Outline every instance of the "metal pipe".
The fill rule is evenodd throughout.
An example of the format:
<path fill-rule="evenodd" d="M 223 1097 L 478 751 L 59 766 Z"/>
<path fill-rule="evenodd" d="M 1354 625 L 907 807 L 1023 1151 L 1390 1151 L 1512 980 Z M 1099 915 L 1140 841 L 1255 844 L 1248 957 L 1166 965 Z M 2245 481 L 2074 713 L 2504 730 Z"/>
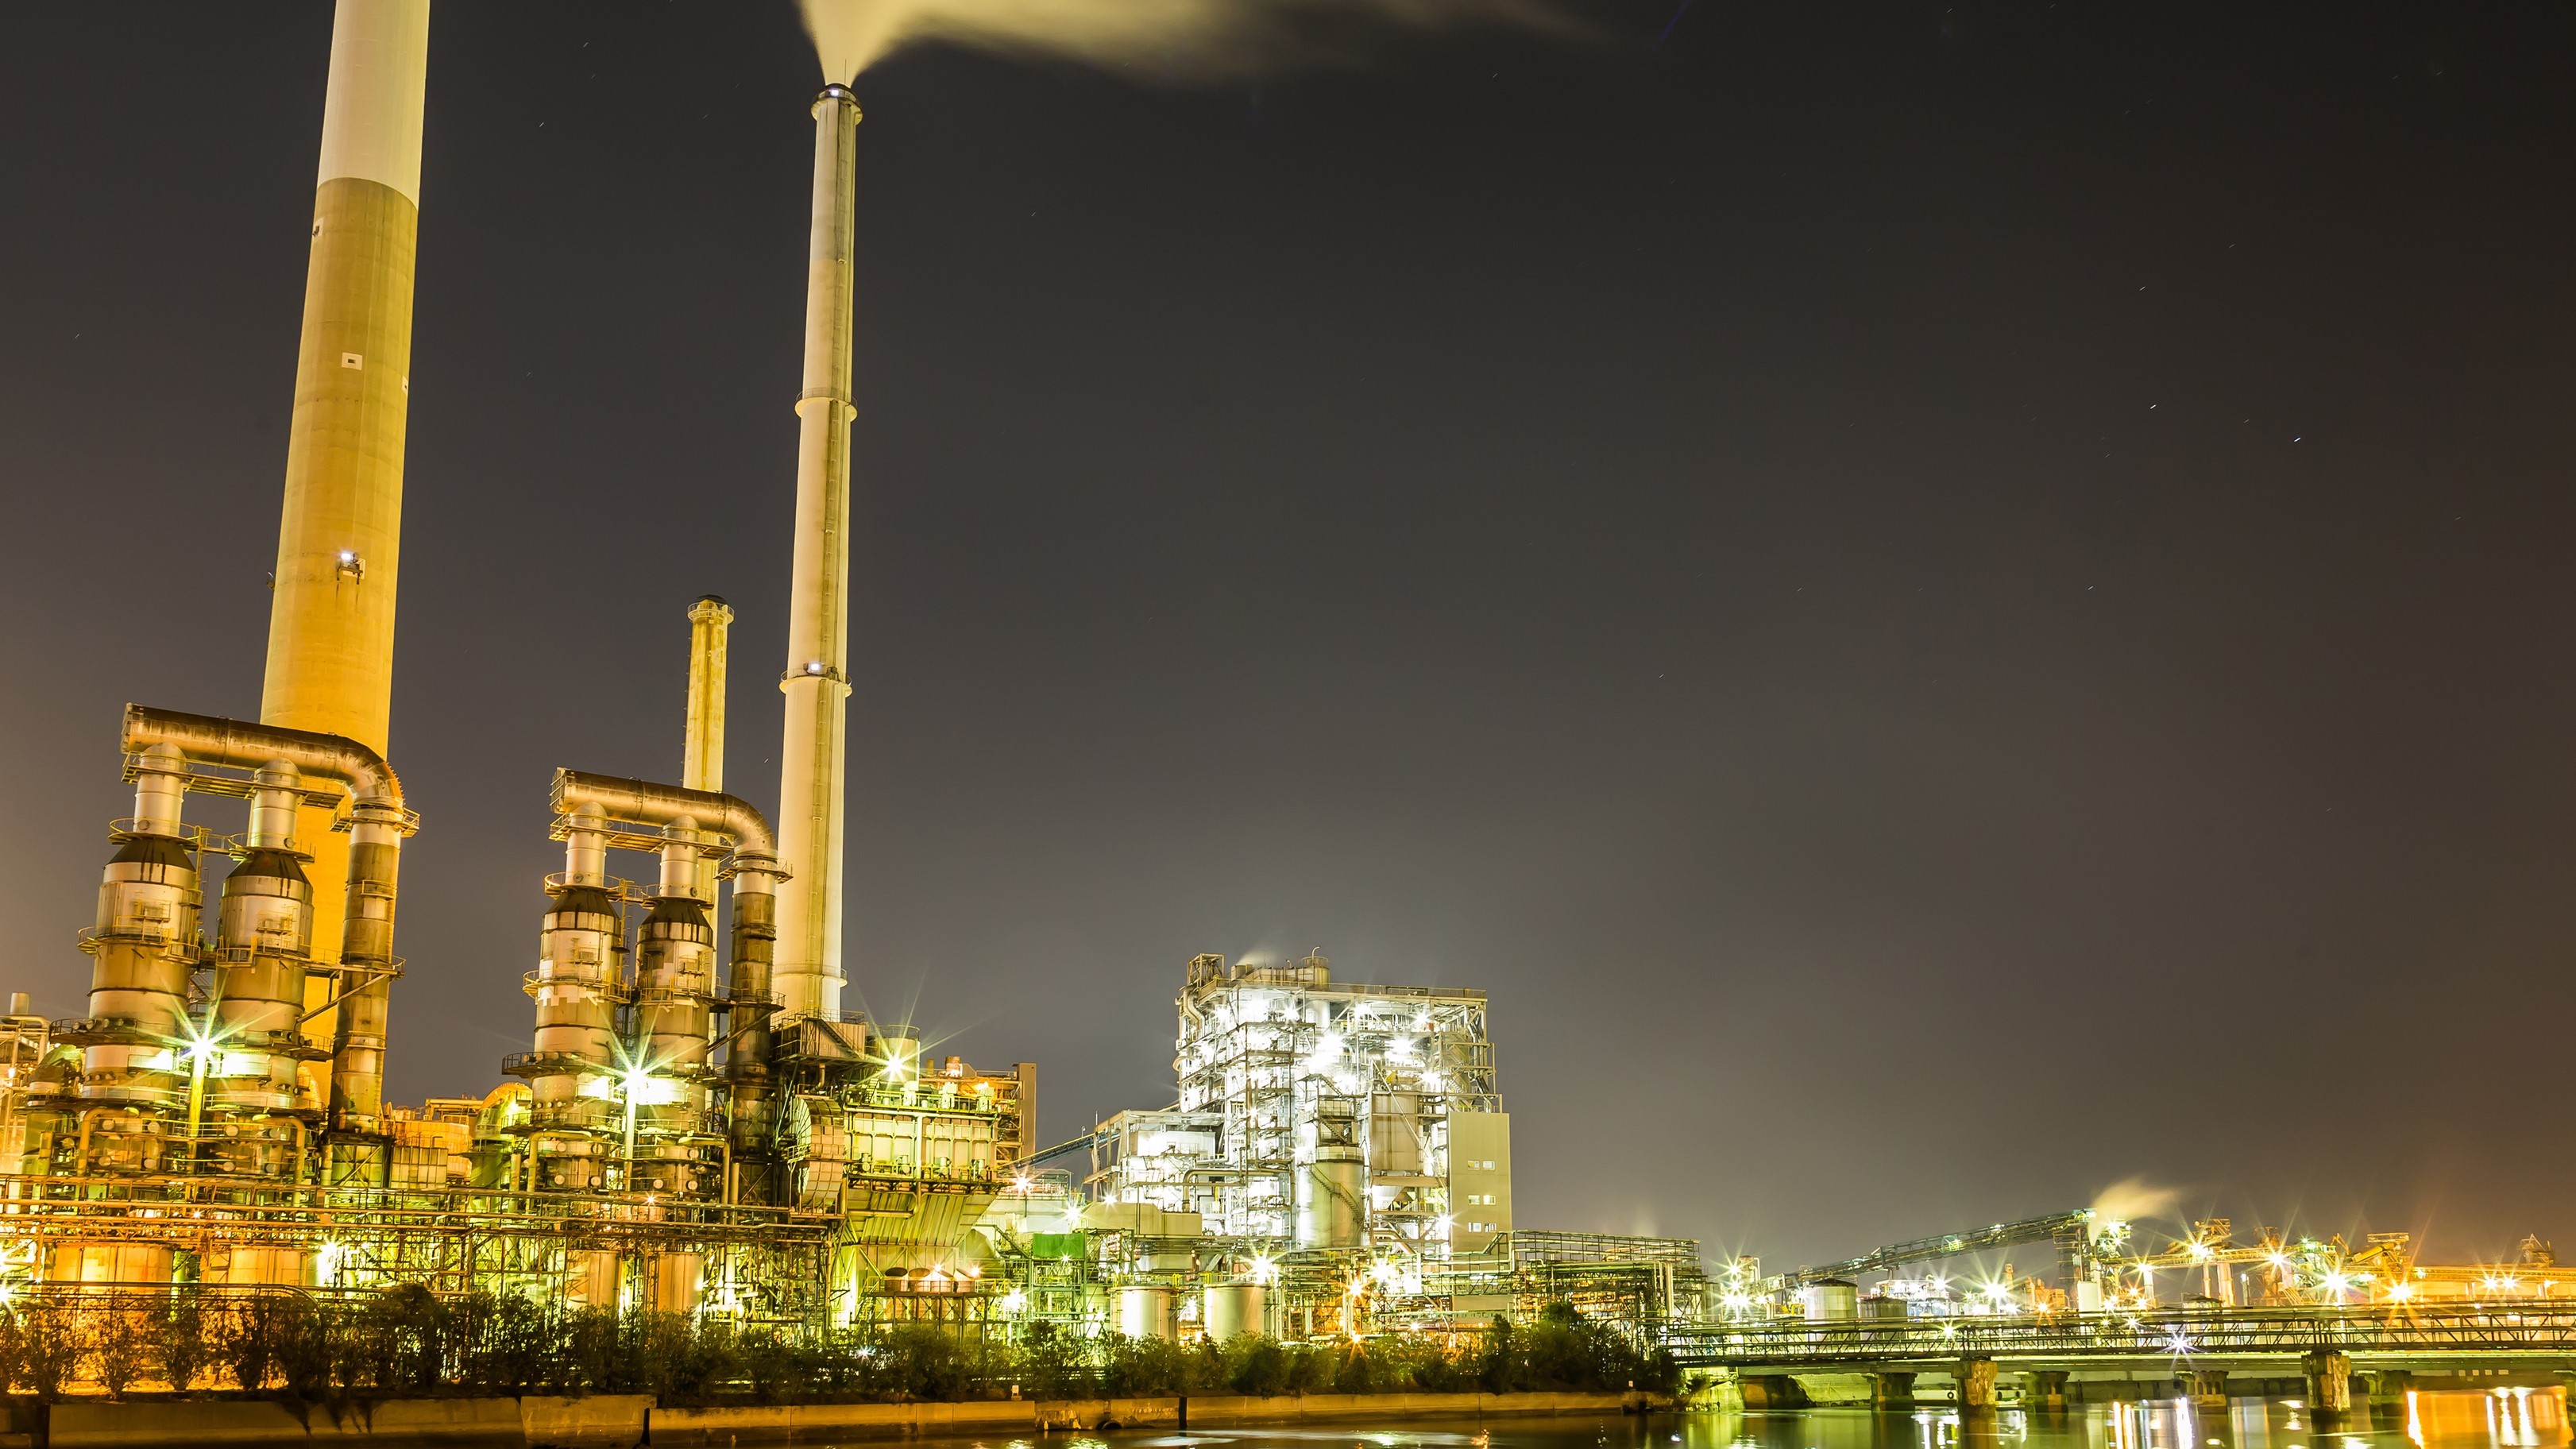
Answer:
<path fill-rule="evenodd" d="M 182 834 L 187 769 L 183 755 L 174 745 L 156 742 L 139 753 L 133 765 L 136 793 L 133 834 L 178 837 Z"/>
<path fill-rule="evenodd" d="M 734 1010 L 765 1010 L 769 907 L 777 880 L 785 878 L 769 822 L 756 808 L 733 796 L 637 780 L 559 769 L 551 796 L 557 813 L 597 823 L 600 831 L 640 826 L 661 832 L 663 887 L 638 948 L 635 1056 L 648 1067 L 673 1067 L 685 1078 L 675 1092 L 668 1126 L 685 1137 L 691 1114 L 704 1111 L 705 1090 L 684 1080 L 703 1066 L 710 1038 L 704 994 L 713 968 L 703 909 L 692 895 L 695 866 L 703 852 L 726 844 L 734 880 Z M 767 1052 L 765 1040 L 754 1045 L 760 1064 L 750 1094 L 729 1093 L 736 1111 L 761 1116 Z M 638 1124 L 648 1137 L 664 1134 L 659 1112 Z M 761 984 L 757 996 L 740 996 L 747 975 Z M 732 1058 L 741 1063 L 747 1050 L 737 1037 Z"/>
<path fill-rule="evenodd" d="M 756 871 L 769 876 L 783 876 L 776 840 L 767 817 L 750 804 L 731 795 L 559 768 L 553 785 L 552 802 L 558 814 L 575 814 L 595 806 L 606 822 L 622 822 L 660 830 L 685 817 L 695 819 L 695 828 L 732 837 L 730 853 L 737 871 Z"/>
<path fill-rule="evenodd" d="M 296 850 L 295 830 L 302 793 L 301 777 L 291 762 L 280 760 L 267 763 L 257 771 L 245 844 L 254 849 Z"/>
<path fill-rule="evenodd" d="M 604 812 L 595 804 L 583 804 L 567 814 L 565 883 L 570 886 L 604 887 L 606 880 L 606 821 Z"/>
<path fill-rule="evenodd" d="M 331 1108 L 335 1125 L 346 1132 L 374 1134 L 382 1130 L 382 1087 L 391 982 L 401 971 L 392 947 L 399 872 L 400 840 L 408 820 L 399 809 L 372 800 L 354 806 L 340 964 L 342 991 L 333 1037 Z"/>
<path fill-rule="evenodd" d="M 780 818 L 783 858 L 796 877 L 780 899 L 777 983 L 790 1014 L 837 1010 L 843 985 L 841 880 L 844 856 L 850 478 L 852 236 L 854 229 L 855 132 L 861 113 L 851 93 L 836 82 L 814 101 L 815 136 L 803 388 L 796 406 L 800 427 L 788 656 L 780 688 L 786 696 L 781 763 Z"/>
<path fill-rule="evenodd" d="M 317 1103 L 328 1101 L 343 1131 L 378 1131 L 389 984 L 400 967 L 392 952 L 401 838 L 415 829 L 397 774 L 374 748 L 343 736 L 128 705 L 122 724 L 125 751 L 167 761 L 166 746 L 186 761 L 263 771 L 257 795 L 265 798 L 314 778 L 341 784 L 352 796 L 342 886 L 338 959 L 339 1011 L 327 1027 L 332 1060 L 326 1080 L 318 1067 L 304 1077 L 304 1092 Z M 251 888 L 256 880 L 282 880 L 281 868 L 302 881 L 291 857 L 279 853 L 251 877 L 249 857 L 225 884 L 228 904 L 237 878 L 251 895 L 276 893 Z M 274 983 L 289 991 L 285 1023 L 315 1016 L 328 1000 L 314 1001 L 300 973 L 292 983 Z M 320 924 L 309 881 L 292 925 L 303 935 L 298 962 L 309 961 L 311 932 Z M 236 944 L 260 949 L 260 921 L 235 924 Z M 279 807 L 255 800 L 252 845 L 260 847 L 263 809 L 274 825 Z M 251 1026 L 245 1016 L 237 1029 L 272 1029 Z M 283 776 L 300 776 L 291 787 Z"/>
<path fill-rule="evenodd" d="M 666 898 L 684 898 L 707 901 L 713 896 L 700 896 L 697 891 L 698 869 L 702 855 L 712 856 L 713 852 L 702 849 L 698 839 L 698 825 L 694 817 L 686 814 L 676 817 L 664 827 L 667 840 L 661 851 L 658 894 Z"/>
<path fill-rule="evenodd" d="M 254 770 L 279 762 L 301 773 L 344 785 L 356 802 L 381 804 L 399 811 L 404 797 L 399 779 L 378 751 L 350 737 L 152 708 L 128 704 L 123 721 L 122 746 L 128 754 L 150 754 L 154 745 L 170 745 L 187 761 Z"/>
<path fill-rule="evenodd" d="M 774 876 L 746 870 L 735 877 L 731 917 L 729 995 L 733 1003 L 735 1035 L 727 1050 L 728 1152 L 732 1159 L 756 1164 L 749 1193 L 737 1188 L 737 1200 L 763 1201 L 777 1191 L 769 1165 L 777 1126 L 777 1094 L 770 1067 L 773 1045 L 768 1005 L 772 999 L 772 955 L 776 940 Z"/>
<path fill-rule="evenodd" d="M 266 724 L 345 737 L 379 753 L 388 747 L 428 35 L 429 0 L 338 0 L 333 30 L 285 474 L 260 718 Z M 328 831 L 329 815 L 310 805 L 297 835 L 314 857 L 314 928 L 325 959 L 341 940 L 348 841 Z M 308 1011 L 326 1001 L 333 982 L 317 976 L 302 1002 Z M 329 1023 L 316 1021 L 313 1039 L 323 1045 Z"/>
<path fill-rule="evenodd" d="M 733 888 L 728 996 L 738 1025 L 726 1058 L 729 1151 L 736 1158 L 765 1161 L 775 1126 L 775 1094 L 769 1071 L 771 1037 L 766 1023 L 771 995 L 777 883 L 787 876 L 777 859 L 769 822 L 757 809 L 733 796 L 559 769 L 552 798 L 558 812 L 596 810 L 607 820 L 671 830 L 682 829 L 731 837 Z M 742 1013 L 755 1013 L 760 1019 L 747 1027 L 740 1024 Z M 665 876 L 670 872 L 669 847 L 665 847 Z"/>

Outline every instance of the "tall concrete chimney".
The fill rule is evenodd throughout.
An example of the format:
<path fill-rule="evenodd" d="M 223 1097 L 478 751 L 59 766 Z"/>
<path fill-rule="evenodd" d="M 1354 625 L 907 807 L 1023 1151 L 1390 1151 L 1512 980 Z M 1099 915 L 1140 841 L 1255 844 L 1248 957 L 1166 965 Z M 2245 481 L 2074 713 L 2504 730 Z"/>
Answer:
<path fill-rule="evenodd" d="M 843 983 L 841 882 L 844 848 L 850 480 L 852 235 L 854 230 L 855 128 L 861 112 L 850 90 L 834 82 L 817 97 L 803 388 L 796 406 L 800 433 L 788 657 L 781 690 L 786 694 L 779 814 L 780 858 L 791 877 L 779 889 L 776 984 L 786 1015 L 838 1011 Z"/>
<path fill-rule="evenodd" d="M 383 754 L 388 735 L 429 15 L 429 0 L 338 0 L 332 43 L 260 722 L 347 737 Z M 299 812 L 294 843 L 311 856 L 315 958 L 336 961 L 342 935 L 349 836 L 331 832 L 332 810 L 307 804 Z M 319 1047 L 331 1045 L 331 1013 L 308 1019 L 304 1031 Z M 327 1064 L 307 1063 L 307 1083 L 318 1099 L 328 1087 Z M 308 1008 L 329 998 L 328 980 L 308 982 Z"/>

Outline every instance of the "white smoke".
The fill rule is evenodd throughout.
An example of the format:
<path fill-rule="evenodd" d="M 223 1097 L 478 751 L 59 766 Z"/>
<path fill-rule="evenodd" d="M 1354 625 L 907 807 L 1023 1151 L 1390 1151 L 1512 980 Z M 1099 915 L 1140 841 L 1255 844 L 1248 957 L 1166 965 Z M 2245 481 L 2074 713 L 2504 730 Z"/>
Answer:
<path fill-rule="evenodd" d="M 1251 73 L 1286 60 L 1309 58 L 1315 47 L 1311 26 L 1370 19 L 1417 30 L 1464 24 L 1498 24 L 1566 33 L 1581 30 L 1555 0 L 800 0 L 826 79 L 847 82 L 868 66 L 910 42 L 946 40 L 987 49 L 1056 55 L 1111 66 L 1150 66 L 1154 74 L 1206 79 Z"/>
<path fill-rule="evenodd" d="M 2146 1218 L 2161 1218 L 2171 1216 L 2182 1197 L 2181 1189 L 2153 1185 L 2140 1177 L 2131 1177 L 2117 1181 L 2099 1192 L 2091 1205 L 2096 1222 L 2133 1222 Z"/>

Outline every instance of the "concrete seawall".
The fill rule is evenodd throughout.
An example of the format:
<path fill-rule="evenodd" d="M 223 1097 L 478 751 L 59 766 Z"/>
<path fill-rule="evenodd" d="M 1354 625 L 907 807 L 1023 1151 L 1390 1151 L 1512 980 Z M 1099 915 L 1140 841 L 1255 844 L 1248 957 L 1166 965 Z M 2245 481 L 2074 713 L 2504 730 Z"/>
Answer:
<path fill-rule="evenodd" d="M 958 1436 L 1018 1432 L 1313 1422 L 1374 1418 L 1485 1417 L 1630 1413 L 1672 1406 L 1669 1400 L 1639 1393 L 1412 1394 L 1122 1398 L 1068 1401 L 1009 1400 L 954 1403 L 777 1405 L 658 1408 L 648 1396 L 539 1397 L 396 1400 L 332 1409 L 243 1400 L 68 1401 L 52 1405 L 36 1435 L 0 1439 L 70 1449 L 299 1445 L 376 1440 L 514 1449 L 627 1449 L 633 1446 L 829 1443 L 847 1439 Z"/>

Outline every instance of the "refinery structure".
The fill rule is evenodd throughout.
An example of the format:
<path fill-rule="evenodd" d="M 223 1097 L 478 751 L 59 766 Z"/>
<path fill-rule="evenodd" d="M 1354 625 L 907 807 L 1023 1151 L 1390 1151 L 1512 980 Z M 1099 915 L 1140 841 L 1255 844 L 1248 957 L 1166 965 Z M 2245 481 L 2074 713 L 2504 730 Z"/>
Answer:
<path fill-rule="evenodd" d="M 334 28 L 260 720 L 230 721 L 153 700 L 128 707 L 115 745 L 133 809 L 112 824 L 93 925 L 78 940 L 93 966 L 83 1015 L 0 1017 L 0 1292 L 118 1289 L 352 1294 L 397 1284 L 808 1328 L 905 1322 L 1150 1334 L 1342 1334 L 1483 1319 L 1531 1295 L 1592 1291 L 1633 1321 L 1700 1311 L 1695 1244 L 1513 1232 L 1508 1131 L 1481 992 L 1335 983 L 1324 958 L 1259 968 L 1201 955 L 1186 968 L 1174 1105 L 1123 1114 L 1051 1150 L 1035 1141 L 1035 1065 L 990 1072 L 926 1053 L 915 1029 L 843 1010 L 844 753 L 849 671 L 852 218 L 858 103 L 837 83 L 811 101 L 815 151 L 778 820 L 723 788 L 730 606 L 710 596 L 689 606 L 689 681 L 676 777 L 656 782 L 558 769 L 546 795 L 563 860 L 530 913 L 529 1046 L 416 1108 L 383 1102 L 384 1059 L 405 965 L 396 945 L 402 847 L 423 819 L 390 759 L 391 691 L 429 16 L 427 0 L 339 0 Z"/>
<path fill-rule="evenodd" d="M 260 720 L 235 722 L 153 700 L 126 709 L 114 752 L 134 803 L 111 827 L 93 924 L 78 941 L 93 963 L 84 1014 L 47 1020 L 15 997 L 0 1042 L 0 1294 L 108 1289 L 355 1294 L 398 1284 L 810 1329 L 933 1322 L 976 1332 L 1321 1338 L 1474 1327 L 1561 1301 L 1646 1337 L 1751 1320 L 2086 1313 L 2178 1302 L 2236 1306 L 2568 1295 L 2576 1282 L 2535 1239 L 2513 1264 L 2450 1269 L 2417 1262 L 2403 1234 L 2349 1248 L 2209 1222 L 2152 1251 L 2106 1215 L 2077 1211 L 1896 1245 L 1842 1263 L 1768 1276 L 1748 1257 L 1706 1273 L 1696 1241 L 1535 1229 L 1516 1221 L 1507 1092 L 1481 990 L 1341 981 L 1321 951 L 1288 962 L 1190 958 L 1179 981 L 1170 1102 L 1117 1113 L 1064 1143 L 1040 1142 L 1034 1064 L 993 1071 L 927 1053 L 917 1030 L 844 1009 L 842 879 L 849 629 L 852 226 L 858 103 L 839 83 L 813 99 L 813 198 L 777 820 L 724 789 L 730 606 L 710 596 L 687 607 L 689 671 L 675 778 L 650 782 L 562 768 L 542 782 L 563 869 L 529 885 L 529 1049 L 492 1064 L 451 1063 L 459 1093 L 410 1108 L 383 1101 L 384 1061 L 405 967 L 396 944 L 403 844 L 423 823 L 390 758 L 391 675 L 428 26 L 427 0 L 338 0 Z M 1951 1280 L 1932 1266 L 1983 1253 L 1983 1278 Z M 2044 1274 L 1991 1265 L 2017 1248 L 2045 1259 Z"/>

